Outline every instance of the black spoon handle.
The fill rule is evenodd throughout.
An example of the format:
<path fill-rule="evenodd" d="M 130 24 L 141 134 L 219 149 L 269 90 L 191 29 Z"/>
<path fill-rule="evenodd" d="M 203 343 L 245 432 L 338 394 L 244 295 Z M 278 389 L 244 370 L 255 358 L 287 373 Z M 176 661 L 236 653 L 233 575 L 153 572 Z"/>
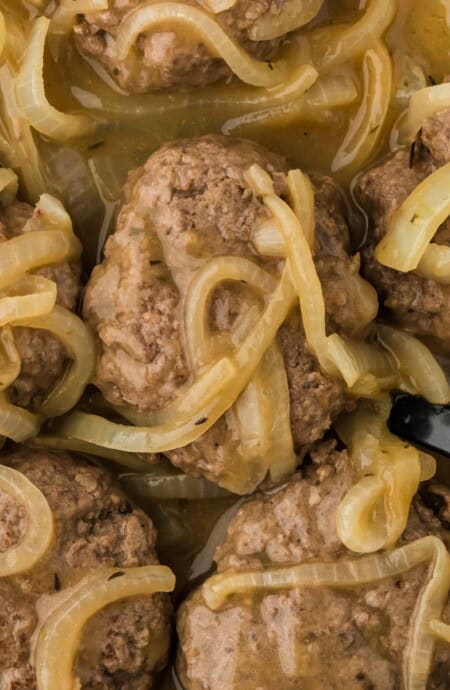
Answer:
<path fill-rule="evenodd" d="M 450 406 L 433 405 L 420 398 L 407 395 L 396 396 L 389 421 L 389 429 L 396 435 L 406 440 L 440 454 L 450 456 Z"/>

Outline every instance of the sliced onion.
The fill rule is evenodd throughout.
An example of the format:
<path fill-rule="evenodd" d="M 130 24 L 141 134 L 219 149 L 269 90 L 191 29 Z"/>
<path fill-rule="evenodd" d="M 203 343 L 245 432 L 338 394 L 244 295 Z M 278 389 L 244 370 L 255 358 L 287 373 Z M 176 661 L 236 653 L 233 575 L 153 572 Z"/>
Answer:
<path fill-rule="evenodd" d="M 46 187 L 40 161 L 40 157 L 30 128 L 23 116 L 17 104 L 15 88 L 15 75 L 10 65 L 6 63 L 0 66 L 0 90 L 3 112 L 3 119 L 0 123 L 0 152 L 3 162 L 14 169 L 18 173 L 30 200 L 35 202 L 44 191 Z"/>
<path fill-rule="evenodd" d="M 39 412 L 48 417 L 61 416 L 73 408 L 81 397 L 87 384 L 92 380 L 95 369 L 97 352 L 95 339 L 88 328 L 80 318 L 67 309 L 56 305 L 51 313 L 41 317 L 18 319 L 11 325 L 29 328 L 36 328 L 48 331 L 62 343 L 73 362 L 63 378 L 51 392 L 46 400 L 40 407 Z"/>
<path fill-rule="evenodd" d="M 0 327 L 17 320 L 25 318 L 42 317 L 51 312 L 55 305 L 57 296 L 57 287 L 56 283 L 41 276 L 33 275 L 28 275 L 14 283 L 6 290 L 7 296 L 0 296 Z"/>
<path fill-rule="evenodd" d="M 92 134 L 99 125 L 88 116 L 62 113 L 52 107 L 46 98 L 43 72 L 44 68 L 44 56 L 45 44 L 50 22 L 46 17 L 38 17 L 32 27 L 29 42 L 17 79 L 16 90 L 17 100 L 24 117 L 33 128 L 52 139 L 64 142 L 71 138 L 75 138 Z"/>
<path fill-rule="evenodd" d="M 11 404 L 3 391 L 0 395 L 0 435 L 9 438 L 18 443 L 20 443 L 36 435 L 39 431 L 43 419 L 38 415 L 30 413 L 26 410 Z"/>
<path fill-rule="evenodd" d="M 290 280 L 285 270 L 277 287 L 258 322 L 232 357 L 223 358 L 193 384 L 203 387 L 202 378 L 209 375 L 211 371 L 215 372 L 216 379 L 210 381 L 209 389 L 212 400 L 207 404 L 200 398 L 191 396 L 191 405 L 186 406 L 187 394 L 174 404 L 179 407 L 178 418 L 173 415 L 174 408 L 169 406 L 167 423 L 152 427 L 130 427 L 110 422 L 96 415 L 89 415 L 79 412 L 74 412 L 65 419 L 58 434 L 67 439 L 81 440 L 105 447 L 139 453 L 164 452 L 185 446 L 197 439 L 217 421 L 232 405 L 255 371 L 262 357 L 272 342 L 291 309 L 295 298 Z"/>
<path fill-rule="evenodd" d="M 21 367 L 21 359 L 18 351 L 16 347 L 12 330 L 8 325 L 0 330 L 0 391 L 4 391 L 16 380 L 19 375 Z"/>
<path fill-rule="evenodd" d="M 255 86 L 272 87 L 281 83 L 285 79 L 287 66 L 284 62 L 268 63 L 256 60 L 249 55 L 238 43 L 228 36 L 215 19 L 197 7 L 186 5 L 179 2 L 161 2 L 141 5 L 127 15 L 119 28 L 116 40 L 117 56 L 119 60 L 125 60 L 139 35 L 164 25 L 177 23 L 186 31 L 193 30 L 213 54 L 223 59 L 233 72 L 241 81 Z"/>
<path fill-rule="evenodd" d="M 118 601 L 131 597 L 151 595 L 157 592 L 172 592 L 175 585 L 175 577 L 169 568 L 162 566 L 143 566 L 145 567 L 120 569 L 116 568 L 105 568 L 85 578 L 62 598 L 62 603 L 51 612 L 44 622 L 39 632 L 35 652 L 34 666 L 39 690 L 72 690 L 81 682 L 74 675 L 74 664 L 84 626 L 93 616 L 106 607 Z"/>
<path fill-rule="evenodd" d="M 282 258 L 286 258 L 286 246 L 282 235 L 278 226 L 272 219 L 268 221 L 265 221 L 255 229 L 252 235 L 252 243 L 260 255 L 263 256 Z"/>
<path fill-rule="evenodd" d="M 143 473 L 148 472 L 152 465 L 151 461 L 146 461 L 138 454 L 122 452 L 104 448 L 99 446 L 80 441 L 73 441 L 56 436 L 40 433 L 39 435 L 31 439 L 27 445 L 33 448 L 44 448 L 52 450 L 67 451 L 89 455 L 104 459 L 109 460 L 123 467 L 136 472 Z M 57 426 L 53 426 L 52 430 L 55 435 L 57 432 Z"/>
<path fill-rule="evenodd" d="M 260 18 L 256 20 L 249 30 L 249 35 L 252 41 L 262 41 L 275 39 L 303 26 L 311 21 L 319 12 L 323 4 L 324 0 L 286 0 L 283 4 L 278 14 L 273 14 L 270 10 L 265 12 Z"/>
<path fill-rule="evenodd" d="M 158 500 L 205 500 L 229 497 L 230 493 L 226 490 L 202 478 L 195 478 L 185 474 L 163 474 L 156 472 L 149 474 L 141 474 L 137 473 L 120 475 L 120 479 L 127 492 L 142 498 L 148 498 Z"/>
<path fill-rule="evenodd" d="M 440 226 L 450 214 L 450 196 L 448 192 L 450 185 L 450 162 L 430 175 L 416 187 L 412 193 L 393 215 L 389 223 L 388 232 L 376 248 L 376 258 L 382 264 L 402 272 L 414 271 L 424 255 L 429 244 Z"/>
<path fill-rule="evenodd" d="M 441 621 L 433 620 L 430 624 L 430 629 L 433 634 L 439 639 L 447 643 L 450 643 L 450 625 L 446 624 Z"/>
<path fill-rule="evenodd" d="M 77 15 L 93 13 L 103 11 L 108 9 L 108 0 L 59 0 L 59 4 L 52 15 L 49 30 L 49 36 L 67 36 L 71 31 Z"/>
<path fill-rule="evenodd" d="M 6 28 L 6 24 L 4 15 L 2 11 L 0 11 L 0 58 L 3 58 L 3 54 L 5 49 L 7 39 Z"/>
<path fill-rule="evenodd" d="M 404 332 L 385 326 L 378 325 L 376 329 L 380 343 L 391 353 L 396 360 L 404 388 L 422 396 L 434 404 L 446 404 L 450 402 L 450 388 L 443 370 L 428 348 L 414 337 Z"/>
<path fill-rule="evenodd" d="M 270 568 L 259 571 L 234 572 L 228 571 L 212 577 L 203 585 L 202 592 L 206 603 L 211 610 L 219 609 L 228 597 L 235 594 L 285 589 L 327 587 L 352 589 L 356 586 L 376 583 L 388 578 L 396 577 L 422 564 L 430 562 L 431 575 L 420 594 L 413 613 L 406 649 L 403 656 L 403 670 L 405 690 L 426 690 L 437 636 L 447 640 L 449 627 L 440 621 L 447 600 L 450 586 L 450 556 L 443 542 L 435 536 L 428 536 L 391 551 L 355 559 L 324 563 L 306 563 L 294 566 Z"/>
<path fill-rule="evenodd" d="M 372 156 L 381 138 L 391 99 L 393 78 L 392 60 L 386 46 L 381 41 L 377 41 L 374 47 L 369 49 L 364 55 L 363 62 L 363 79 L 364 87 L 360 107 L 353 120 L 350 121 L 349 127 L 344 139 L 332 163 L 332 172 L 338 172 L 344 170 L 355 172 L 361 169 Z"/>
<path fill-rule="evenodd" d="M 363 54 L 374 41 L 382 36 L 391 23 L 396 14 L 398 6 L 397 0 L 369 0 L 367 8 L 361 19 L 351 24 L 316 28 L 307 33 L 305 38 L 311 53 L 312 63 L 321 73 L 343 64 Z"/>
<path fill-rule="evenodd" d="M 450 108 L 450 82 L 441 84 L 425 88 L 418 91 L 412 95 L 409 103 L 408 116 L 408 129 L 411 139 L 414 139 L 420 129 L 427 119 L 442 111 Z"/>
<path fill-rule="evenodd" d="M 6 168 L 0 168 L 0 202 L 6 206 L 13 202 L 16 199 L 18 191 L 18 179 L 16 174 L 13 170 Z"/>
<path fill-rule="evenodd" d="M 199 4 L 203 6 L 205 9 L 210 11 L 216 14 L 229 10 L 236 4 L 237 0 L 198 0 Z"/>
<path fill-rule="evenodd" d="M 450 285 L 450 247 L 431 243 L 426 249 L 415 271 L 415 273 L 424 278 L 432 280 L 445 285 Z"/>
<path fill-rule="evenodd" d="M 315 237 L 315 208 L 314 189 L 308 177 L 298 169 L 289 171 L 287 178 L 290 200 L 290 204 L 300 222 L 310 247 L 314 251 Z"/>
<path fill-rule="evenodd" d="M 385 485 L 379 477 L 373 476 L 368 476 L 363 478 L 349 490 L 339 505 L 337 513 L 337 530 L 339 538 L 348 549 L 356 553 L 371 553 L 381 550 L 387 542 L 386 525 L 382 520 L 376 519 L 375 514 L 380 508 L 385 491 Z"/>
<path fill-rule="evenodd" d="M 10 496 L 26 509 L 26 530 L 19 544 L 11 549 L 0 553 L 0 577 L 8 577 L 31 570 L 44 556 L 52 543 L 54 531 L 53 515 L 46 498 L 36 486 L 20 472 L 0 464 L 0 489 Z"/>
<path fill-rule="evenodd" d="M 4 289 L 15 280 L 19 279 L 25 272 L 35 270 L 44 266 L 58 263 L 79 258 L 81 250 L 80 241 L 73 235 L 69 235 L 66 231 L 52 230 L 45 230 L 20 235 L 0 244 L 0 289 Z"/>

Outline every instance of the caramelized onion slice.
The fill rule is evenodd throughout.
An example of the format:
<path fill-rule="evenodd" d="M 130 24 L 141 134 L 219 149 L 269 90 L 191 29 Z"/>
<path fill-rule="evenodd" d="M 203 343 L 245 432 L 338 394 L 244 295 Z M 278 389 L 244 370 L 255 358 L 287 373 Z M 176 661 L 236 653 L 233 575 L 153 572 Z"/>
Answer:
<path fill-rule="evenodd" d="M 136 496 L 158 500 L 206 500 L 229 497 L 231 494 L 226 490 L 202 478 L 195 478 L 185 474 L 163 474 L 156 469 L 151 473 L 144 474 L 136 473 L 120 475 L 120 481 L 129 493 Z"/>
<path fill-rule="evenodd" d="M 423 278 L 433 280 L 441 284 L 450 285 L 450 247 L 431 243 L 427 248 L 416 269 L 415 273 Z"/>
<path fill-rule="evenodd" d="M 57 294 L 57 286 L 55 282 L 38 275 L 27 275 L 13 283 L 5 292 L 7 296 L 0 295 L 0 327 L 23 318 L 42 317 L 51 312 L 55 305 Z"/>
<path fill-rule="evenodd" d="M 366 10 L 360 20 L 350 24 L 345 24 L 337 26 L 321 27 L 312 30 L 305 36 L 311 55 L 312 63 L 320 72 L 327 71 L 363 54 L 374 41 L 382 36 L 391 23 L 396 14 L 398 5 L 397 0 L 369 0 Z"/>
<path fill-rule="evenodd" d="M 47 34 L 49 28 L 50 20 L 45 17 L 39 17 L 33 24 L 28 44 L 17 79 L 16 90 L 17 100 L 22 113 L 30 125 L 40 133 L 52 139 L 65 142 L 69 139 L 92 134 L 99 124 L 86 115 L 74 115 L 60 112 L 50 104 L 46 97 L 43 70 L 44 70 L 44 53 Z"/>
<path fill-rule="evenodd" d="M 0 168 L 0 202 L 5 205 L 8 205 L 16 199 L 19 187 L 17 175 L 13 170 L 6 168 Z"/>
<path fill-rule="evenodd" d="M 60 606 L 53 610 L 44 622 L 39 632 L 35 652 L 35 666 L 38 690 L 73 690 L 79 682 L 74 676 L 73 668 L 83 629 L 87 622 L 97 613 L 106 607 L 120 600 L 131 597 L 149 595 L 159 592 L 172 592 L 175 585 L 175 577 L 169 568 L 162 566 L 146 566 L 142 567 L 122 569 L 114 568 L 103 569 L 83 579 L 63 600 Z"/>
<path fill-rule="evenodd" d="M 342 143 L 332 163 L 332 172 L 338 172 L 344 170 L 348 170 L 353 173 L 361 169 L 373 155 L 383 133 L 383 126 L 386 120 L 391 99 L 393 78 L 393 71 L 392 60 L 386 46 L 380 40 L 364 54 L 363 63 L 363 82 L 364 86 L 360 107 L 354 118 L 350 122 L 348 130 Z"/>
<path fill-rule="evenodd" d="M 254 59 L 235 41 L 225 32 L 215 19 L 199 8 L 178 2 L 162 2 L 158 3 L 146 3 L 138 7 L 126 16 L 119 29 L 116 41 L 117 55 L 119 60 L 125 60 L 140 34 L 156 29 L 162 25 L 171 25 L 178 24 L 185 30 L 194 31 L 199 37 L 204 45 L 215 55 L 223 59 L 237 77 L 242 81 L 249 84 L 266 88 L 275 86 L 281 83 L 286 75 L 287 67 L 284 62 L 268 63 Z"/>
<path fill-rule="evenodd" d="M 411 97 L 409 104 L 408 115 L 408 129 L 411 139 L 414 139 L 422 126 L 426 120 L 439 112 L 450 108 L 450 83 L 445 83 L 428 87 L 415 92 Z"/>
<path fill-rule="evenodd" d="M 65 346 L 68 356 L 74 361 L 68 371 L 40 408 L 40 413 L 48 417 L 61 416 L 73 408 L 79 400 L 86 386 L 92 379 L 95 369 L 97 352 L 95 339 L 88 328 L 81 319 L 70 311 L 60 306 L 56 305 L 51 313 L 44 316 L 15 320 L 11 325 L 46 330 L 56 337 Z"/>
<path fill-rule="evenodd" d="M 21 473 L 9 467 L 0 464 L 0 489 L 9 495 L 26 509 L 26 530 L 21 542 L 16 546 L 0 554 L 0 578 L 19 574 L 29 570 L 41 560 L 50 547 L 54 532 L 53 516 L 47 500 L 40 490 L 28 479 Z"/>
<path fill-rule="evenodd" d="M 33 414 L 22 408 L 15 406 L 9 402 L 4 392 L 0 393 L 0 435 L 9 438 L 18 443 L 21 443 L 38 434 L 43 419 L 39 415 Z"/>
<path fill-rule="evenodd" d="M 375 254 L 378 261 L 384 265 L 402 272 L 408 272 L 416 269 L 440 225 L 445 221 L 450 214 L 450 196 L 448 192 L 450 185 L 450 163 L 447 163 L 421 182 L 393 215 L 390 221 L 387 234 L 377 246 Z"/>

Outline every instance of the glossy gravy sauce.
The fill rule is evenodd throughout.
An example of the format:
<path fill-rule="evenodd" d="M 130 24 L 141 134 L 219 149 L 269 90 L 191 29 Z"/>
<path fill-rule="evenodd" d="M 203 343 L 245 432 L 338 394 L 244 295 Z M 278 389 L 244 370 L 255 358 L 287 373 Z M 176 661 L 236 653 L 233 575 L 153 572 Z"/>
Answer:
<path fill-rule="evenodd" d="M 143 163 L 148 156 L 163 143 L 173 139 L 223 131 L 230 121 L 243 115 L 245 111 L 231 97 L 242 88 L 238 85 L 220 86 L 192 93 L 128 97 L 94 64 L 82 59 L 70 43 L 56 63 L 49 54 L 46 64 L 45 79 L 48 98 L 56 107 L 65 110 L 83 106 L 108 122 L 93 138 L 58 146 L 38 138 L 49 179 L 49 191 L 62 196 L 75 221 L 77 231 L 84 244 L 86 269 L 90 269 L 100 258 L 105 238 L 113 228 L 115 212 L 120 202 L 120 191 L 129 170 Z M 385 129 L 375 158 L 382 158 L 399 145 L 399 120 L 409 93 L 416 80 L 426 79 L 427 83 L 440 82 L 450 71 L 450 30 L 446 22 L 450 11 L 447 0 L 399 0 L 400 9 L 396 21 L 387 34 L 387 43 L 395 63 L 394 95 Z M 159 554 L 162 562 L 174 568 L 178 580 L 177 597 L 178 601 L 211 570 L 215 546 L 223 540 L 228 523 L 240 503 L 233 499 L 211 501 L 177 501 L 147 502 L 143 506 L 152 517 L 159 531 Z M 332 161 L 360 104 L 334 111 L 327 123 L 287 119 L 274 125 L 252 124 L 235 129 L 234 134 L 256 140 L 274 151 L 287 156 L 293 166 L 330 174 Z M 354 19 L 365 6 L 364 0 L 328 0 L 316 23 L 336 23 Z M 18 15 L 23 23 L 29 21 L 31 14 L 15 0 L 0 0 L 0 8 Z M 155 686 L 163 690 L 180 690 L 172 668 Z M 355 245 L 360 242 L 365 230 L 365 218 L 354 212 Z M 352 180 L 342 174 L 338 179 L 350 198 Z M 444 461 L 440 466 L 441 478 L 450 481 L 448 463 Z M 360 66 L 357 62 L 353 69 L 361 87 Z M 77 192 L 82 186 L 85 197 Z M 64 179 L 64 185 L 54 181 Z"/>

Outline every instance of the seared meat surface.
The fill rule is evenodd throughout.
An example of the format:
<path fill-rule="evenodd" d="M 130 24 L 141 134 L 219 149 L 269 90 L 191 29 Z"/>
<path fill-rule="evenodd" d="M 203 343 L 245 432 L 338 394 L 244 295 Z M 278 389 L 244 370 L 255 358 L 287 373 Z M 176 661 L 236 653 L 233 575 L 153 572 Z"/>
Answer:
<path fill-rule="evenodd" d="M 189 36 L 185 30 L 168 25 L 159 29 L 147 32 L 139 37 L 136 47 L 124 62 L 117 59 L 115 38 L 122 23 L 128 14 L 138 6 L 146 4 L 143 0 L 109 0 L 108 10 L 82 15 L 75 29 L 76 43 L 81 53 L 89 57 L 93 57 L 103 65 L 120 87 L 131 93 L 144 93 L 164 89 L 203 86 L 231 76 L 231 72 L 223 60 L 212 54 L 194 33 Z M 221 27 L 252 56 L 261 60 L 268 60 L 273 57 L 281 39 L 266 41 L 252 41 L 249 35 L 249 30 L 259 18 L 270 15 L 275 17 L 282 13 L 288 0 L 238 0 L 230 10 L 221 12 L 215 16 Z M 202 8 L 203 3 L 192 0 L 182 0 L 184 4 Z"/>
<path fill-rule="evenodd" d="M 402 686 L 402 664 L 412 612 L 420 592 L 427 581 L 428 566 L 421 566 L 394 578 L 365 586 L 356 586 L 350 589 L 306 588 L 234 595 L 216 612 L 207 607 L 200 588 L 181 606 L 178 617 L 179 648 L 178 673 L 185 690 L 336 690 L 400 690 Z M 217 549 L 215 557 L 218 572 L 252 569 L 313 561 L 334 561 L 353 556 L 340 543 L 335 527 L 337 506 L 352 482 L 350 464 L 346 452 L 336 452 L 333 442 L 326 442 L 312 454 L 313 464 L 276 492 L 256 495 L 243 505 L 230 524 L 225 542 Z M 418 497 L 412 508 L 403 543 L 430 534 L 438 536 L 450 547 L 450 533 L 429 507 Z M 438 644 L 427 690 L 446 690 L 450 681 L 450 652 L 448 646 Z M 428 489 L 429 494 L 436 493 L 449 507 L 450 495 L 448 489 L 431 485 Z M 450 623 L 450 601 L 445 609 L 444 620 Z"/>
<path fill-rule="evenodd" d="M 393 320 L 415 334 L 435 337 L 448 346 L 450 339 L 450 287 L 411 273 L 401 273 L 379 264 L 374 255 L 374 249 L 387 231 L 390 218 L 412 192 L 418 184 L 440 167 L 450 161 L 450 109 L 437 114 L 426 121 L 411 150 L 401 150 L 385 162 L 362 175 L 356 187 L 357 198 L 368 214 L 371 225 L 370 243 L 363 253 L 364 273 L 367 278 L 376 288 L 383 303 Z M 450 220 L 446 220 L 434 238 L 435 243 L 448 246 L 450 241 Z"/>
<path fill-rule="evenodd" d="M 14 327 L 14 338 L 21 360 L 21 370 L 18 378 L 8 389 L 8 395 L 12 403 L 20 406 L 27 407 L 43 400 L 61 377 L 68 362 L 66 350 L 56 338 L 44 330 Z M 57 283 L 57 303 L 71 310 L 75 309 L 80 289 L 80 266 L 78 262 L 65 263 L 40 269 L 35 273 Z M 22 234 L 28 221 L 37 213 L 30 205 L 18 201 L 6 206 L 0 206 L 0 243 Z M 33 231 L 32 220 L 26 231 Z"/>
<path fill-rule="evenodd" d="M 85 293 L 84 316 L 99 338 L 100 353 L 95 382 L 110 403 L 145 411 L 159 410 L 172 401 L 193 375 L 185 356 L 183 302 L 194 272 L 213 257 L 225 255 L 245 257 L 279 277 L 283 262 L 260 258 L 252 243 L 252 231 L 269 218 L 268 212 L 244 179 L 244 171 L 256 162 L 271 174 L 278 194 L 286 194 L 286 161 L 249 142 L 208 135 L 200 139 L 169 144 L 151 156 L 145 165 L 130 175 L 114 233 L 106 244 L 104 262 L 93 271 Z M 316 178 L 316 263 L 325 294 L 330 329 L 349 335 L 359 334 L 367 324 L 359 317 L 351 280 L 359 271 L 359 259 L 350 256 L 348 233 L 343 200 L 330 178 Z M 285 361 L 291 396 L 291 420 L 296 449 L 320 438 L 331 422 L 348 404 L 340 383 L 326 376 L 308 349 L 297 311 L 280 330 L 279 342 Z M 223 418 L 190 447 L 170 452 L 170 459 L 185 470 L 217 480 L 237 449 L 238 440 Z M 242 283 L 224 284 L 214 292 L 209 310 L 211 332 L 230 331 L 239 316 L 255 303 L 255 293 Z"/>
<path fill-rule="evenodd" d="M 90 572 L 102 567 L 126 568 L 158 563 L 155 548 L 156 534 L 150 519 L 140 510 L 134 508 L 106 472 L 84 461 L 67 455 L 25 450 L 2 458 L 2 462 L 20 471 L 43 492 L 53 513 L 55 521 L 55 540 L 45 559 L 32 570 L 19 576 L 2 578 L 0 582 L 0 686 L 2 690 L 36 690 L 36 680 L 31 661 L 32 638 L 38 624 L 38 611 L 44 616 L 58 592 L 75 584 Z M 169 618 L 170 608 L 166 595 L 156 594 L 149 597 L 135 597 L 110 605 L 89 621 L 83 633 L 75 671 L 81 682 L 80 690 L 148 690 L 152 685 L 153 675 L 165 664 L 169 642 Z M 28 519 L 37 520 L 40 516 L 26 516 L 22 507 L 0 491 L 0 553 L 19 543 Z"/>

